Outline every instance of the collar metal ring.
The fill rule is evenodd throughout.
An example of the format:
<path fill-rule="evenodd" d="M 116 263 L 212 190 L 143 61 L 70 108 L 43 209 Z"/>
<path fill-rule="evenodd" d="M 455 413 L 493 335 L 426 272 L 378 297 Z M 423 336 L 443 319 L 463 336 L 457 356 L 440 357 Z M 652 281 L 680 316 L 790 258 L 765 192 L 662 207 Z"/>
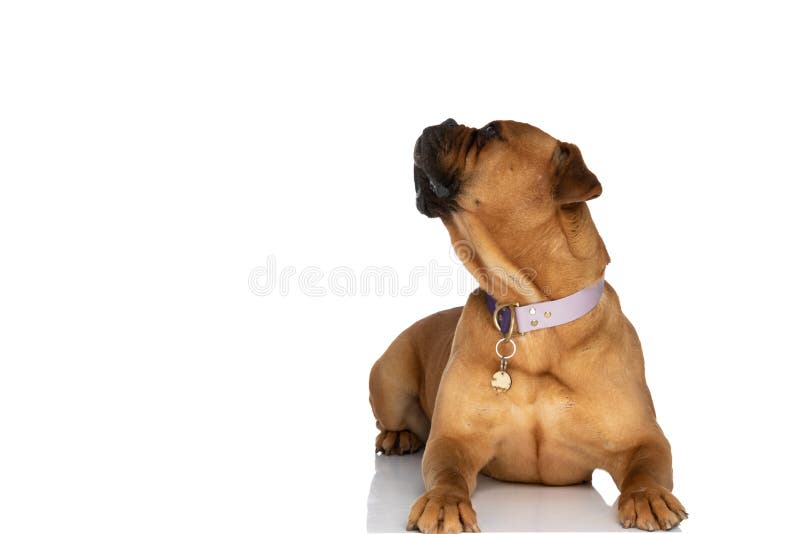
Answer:
<path fill-rule="evenodd" d="M 493 313 L 493 321 L 494 325 L 500 333 L 504 335 L 504 339 L 510 340 L 516 325 L 516 316 L 514 308 L 520 305 L 516 303 L 509 304 L 497 305 Z M 500 319 L 499 315 L 503 309 L 509 310 L 510 320 L 509 328 L 508 332 L 503 332 L 500 323 Z"/>
<path fill-rule="evenodd" d="M 511 358 L 515 355 L 517 348 L 516 344 L 513 339 L 509 338 L 508 339 L 504 338 L 500 338 L 497 342 L 495 347 L 496 353 L 501 360 L 507 360 Z M 499 349 L 501 343 L 510 343 L 512 347 L 512 352 L 508 355 L 502 355 Z"/>

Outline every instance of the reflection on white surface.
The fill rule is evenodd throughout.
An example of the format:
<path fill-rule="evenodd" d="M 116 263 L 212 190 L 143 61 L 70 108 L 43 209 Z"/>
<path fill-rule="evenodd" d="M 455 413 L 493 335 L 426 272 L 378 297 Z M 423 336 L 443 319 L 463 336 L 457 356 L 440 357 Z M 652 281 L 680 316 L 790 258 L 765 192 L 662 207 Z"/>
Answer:
<path fill-rule="evenodd" d="M 594 486 L 590 484 L 558 487 L 500 482 L 479 474 L 477 489 L 473 496 L 473 505 L 478 515 L 478 522 L 482 532 L 599 531 L 625 531 L 617 521 L 616 503 L 608 504 Z M 375 456 L 375 472 L 369 493 L 367 511 L 367 532 L 405 532 L 408 511 L 412 503 L 424 490 L 421 475 L 421 453 L 403 456 Z M 678 528 L 670 532 L 679 532 Z"/>

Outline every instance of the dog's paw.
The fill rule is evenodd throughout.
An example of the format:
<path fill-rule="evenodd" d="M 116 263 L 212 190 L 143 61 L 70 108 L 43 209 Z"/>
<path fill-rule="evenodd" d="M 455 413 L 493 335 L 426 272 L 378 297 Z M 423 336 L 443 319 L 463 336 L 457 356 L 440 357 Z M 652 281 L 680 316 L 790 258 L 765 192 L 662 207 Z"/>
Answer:
<path fill-rule="evenodd" d="M 619 499 L 618 509 L 620 522 L 624 528 L 636 527 L 642 530 L 652 531 L 657 529 L 670 530 L 679 524 L 682 520 L 687 519 L 688 515 L 680 501 L 665 488 L 658 486 L 624 493 Z"/>
<path fill-rule="evenodd" d="M 376 438 L 375 447 L 377 453 L 381 453 L 387 455 L 400 455 L 413 453 L 422 448 L 423 443 L 415 434 L 408 430 L 396 431 L 392 431 L 382 430 Z"/>
<path fill-rule="evenodd" d="M 425 534 L 452 534 L 464 532 L 479 532 L 476 515 L 469 498 L 452 495 L 435 489 L 425 493 L 415 501 L 411 508 L 408 519 L 407 530 L 417 529 Z"/>

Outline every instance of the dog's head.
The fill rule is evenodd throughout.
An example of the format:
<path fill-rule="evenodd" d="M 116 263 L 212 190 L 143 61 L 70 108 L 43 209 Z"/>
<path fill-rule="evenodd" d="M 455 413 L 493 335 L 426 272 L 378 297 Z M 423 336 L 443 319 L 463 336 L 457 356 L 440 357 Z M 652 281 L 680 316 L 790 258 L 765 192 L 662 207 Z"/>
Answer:
<path fill-rule="evenodd" d="M 512 216 L 522 210 L 529 210 L 546 214 L 563 206 L 592 199 L 600 195 L 603 189 L 594 174 L 586 167 L 577 146 L 559 141 L 537 128 L 527 124 L 511 121 L 494 121 L 479 129 L 460 125 L 451 118 L 438 125 L 426 128 L 416 142 L 414 153 L 414 175 L 418 210 L 427 216 L 447 218 L 454 210 L 466 210 L 490 219 Z"/>
<path fill-rule="evenodd" d="M 511 121 L 494 121 L 479 129 L 466 127 L 449 118 L 441 124 L 425 128 L 414 149 L 414 176 L 418 211 L 430 217 L 440 217 L 450 233 L 453 243 L 468 242 L 474 249 L 464 263 L 481 280 L 475 270 L 493 268 L 505 271 L 528 266 L 531 250 L 557 258 L 562 249 L 569 252 L 572 258 L 584 259 L 600 251 L 607 264 L 607 255 L 589 217 L 585 202 L 600 195 L 603 189 L 597 178 L 586 166 L 577 146 L 560 141 L 532 125 Z M 548 296 L 537 292 L 529 274 L 522 277 L 522 284 L 511 290 L 515 295 L 541 298 Z M 534 262 L 539 270 L 548 257 Z M 588 237 L 584 229 L 589 225 L 595 233 Z M 589 276 L 596 276 L 596 267 Z"/>

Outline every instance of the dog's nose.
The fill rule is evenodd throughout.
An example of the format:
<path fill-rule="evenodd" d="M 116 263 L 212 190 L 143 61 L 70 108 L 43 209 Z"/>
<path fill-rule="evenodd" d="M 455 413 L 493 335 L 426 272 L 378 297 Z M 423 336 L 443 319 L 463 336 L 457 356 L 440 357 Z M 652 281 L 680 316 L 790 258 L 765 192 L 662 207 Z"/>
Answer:
<path fill-rule="evenodd" d="M 453 127 L 458 126 L 458 122 L 451 118 L 449 118 L 440 124 L 440 126 L 445 127 Z"/>

